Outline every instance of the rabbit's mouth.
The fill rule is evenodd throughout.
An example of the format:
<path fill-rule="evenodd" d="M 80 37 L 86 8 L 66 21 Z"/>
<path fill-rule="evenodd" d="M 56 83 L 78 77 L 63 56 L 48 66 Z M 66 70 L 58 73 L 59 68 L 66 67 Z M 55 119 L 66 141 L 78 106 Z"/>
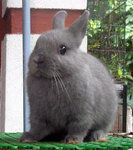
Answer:
<path fill-rule="evenodd" d="M 37 77 L 41 77 L 49 79 L 58 78 L 63 78 L 63 75 L 57 70 L 53 69 L 49 69 L 45 68 L 46 69 L 39 67 L 38 66 L 34 72 L 32 72 L 33 75 Z"/>

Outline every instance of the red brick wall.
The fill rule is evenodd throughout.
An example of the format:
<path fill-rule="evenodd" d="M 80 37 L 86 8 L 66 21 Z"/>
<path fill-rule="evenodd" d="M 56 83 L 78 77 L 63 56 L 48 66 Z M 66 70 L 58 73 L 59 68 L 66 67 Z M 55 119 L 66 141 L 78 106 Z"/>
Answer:
<path fill-rule="evenodd" d="M 58 10 L 36 9 L 31 9 L 31 33 L 36 34 L 41 33 L 45 31 L 50 30 L 52 26 L 52 19 L 54 15 Z M 12 9 L 14 8 L 7 10 L 6 15 L 6 21 L 9 26 L 6 27 L 8 33 L 22 33 L 22 9 Z M 66 26 L 68 26 L 69 25 L 81 15 L 82 11 L 75 11 L 69 10 L 68 12 L 68 16 L 66 20 Z"/>

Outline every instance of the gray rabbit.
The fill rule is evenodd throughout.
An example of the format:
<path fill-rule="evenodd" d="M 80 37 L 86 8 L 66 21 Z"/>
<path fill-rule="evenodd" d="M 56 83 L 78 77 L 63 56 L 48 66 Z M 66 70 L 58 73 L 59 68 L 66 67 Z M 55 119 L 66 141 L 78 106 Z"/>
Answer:
<path fill-rule="evenodd" d="M 38 39 L 35 47 L 30 57 L 29 62 L 29 70 L 27 78 L 28 93 L 30 106 L 30 120 L 31 128 L 29 132 L 24 132 L 20 140 L 20 141 L 25 142 L 33 142 L 50 139 L 54 137 L 52 140 L 56 140 L 58 139 L 62 140 L 66 143 L 80 143 L 84 141 L 96 141 L 99 139 L 104 138 L 111 128 L 113 122 L 117 111 L 117 95 L 113 81 L 107 70 L 101 62 L 93 56 L 89 54 L 84 53 L 79 50 L 79 47 L 85 35 L 88 21 L 89 17 L 89 12 L 86 10 L 75 22 L 71 24 L 69 28 L 65 28 L 65 19 L 67 15 L 67 11 L 60 11 L 55 14 L 53 21 L 53 30 L 47 32 L 42 34 Z"/>

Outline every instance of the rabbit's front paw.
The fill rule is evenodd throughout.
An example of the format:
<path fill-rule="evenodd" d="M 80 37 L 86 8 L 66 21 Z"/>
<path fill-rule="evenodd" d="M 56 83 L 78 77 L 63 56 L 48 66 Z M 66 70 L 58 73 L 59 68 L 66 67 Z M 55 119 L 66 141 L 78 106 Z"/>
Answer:
<path fill-rule="evenodd" d="M 24 132 L 21 137 L 20 140 L 20 142 L 27 143 L 32 143 L 37 142 L 29 132 Z"/>
<path fill-rule="evenodd" d="M 83 138 L 79 137 L 76 135 L 67 135 L 64 140 L 64 143 L 71 144 L 75 144 L 82 143 L 83 142 Z"/>

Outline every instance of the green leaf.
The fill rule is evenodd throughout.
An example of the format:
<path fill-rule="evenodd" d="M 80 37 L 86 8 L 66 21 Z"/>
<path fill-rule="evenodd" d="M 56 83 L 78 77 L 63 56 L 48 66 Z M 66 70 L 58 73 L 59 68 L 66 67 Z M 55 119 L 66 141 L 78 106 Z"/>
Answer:
<path fill-rule="evenodd" d="M 123 74 L 123 73 L 119 68 L 118 70 L 118 74 L 120 77 L 121 79 Z"/>
<path fill-rule="evenodd" d="M 133 80 L 133 77 L 130 75 L 126 75 L 126 78 L 130 80 Z"/>
<path fill-rule="evenodd" d="M 132 15 L 128 15 L 126 20 L 126 24 L 128 24 L 128 23 L 133 21 L 133 16 Z"/>
<path fill-rule="evenodd" d="M 128 66 L 129 65 L 133 63 L 133 61 L 129 60 L 131 61 L 127 61 L 126 65 Z"/>
<path fill-rule="evenodd" d="M 133 36 L 133 32 L 127 32 L 125 36 L 125 39 L 127 39 Z"/>

